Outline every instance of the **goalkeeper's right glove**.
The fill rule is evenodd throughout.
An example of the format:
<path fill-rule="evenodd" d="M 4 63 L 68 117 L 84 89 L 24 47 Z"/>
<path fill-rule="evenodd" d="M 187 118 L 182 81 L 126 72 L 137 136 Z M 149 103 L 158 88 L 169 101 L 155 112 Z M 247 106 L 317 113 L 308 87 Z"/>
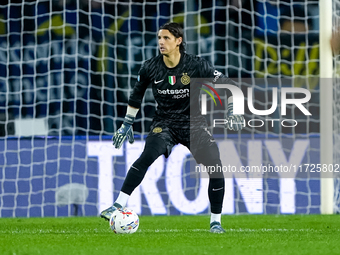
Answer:
<path fill-rule="evenodd" d="M 230 102 L 227 107 L 227 112 L 226 117 L 227 123 L 225 124 L 225 128 L 228 128 L 229 130 L 240 131 L 245 125 L 245 120 L 243 116 L 241 115 L 234 115 L 233 112 L 233 102 Z"/>
<path fill-rule="evenodd" d="M 126 115 L 123 123 L 119 129 L 114 133 L 112 140 L 113 140 L 113 144 L 117 150 L 118 149 L 121 148 L 122 145 L 127 136 L 128 138 L 128 139 L 131 144 L 134 142 L 134 138 L 132 125 L 134 121 L 135 117 L 129 116 L 131 115 Z"/>

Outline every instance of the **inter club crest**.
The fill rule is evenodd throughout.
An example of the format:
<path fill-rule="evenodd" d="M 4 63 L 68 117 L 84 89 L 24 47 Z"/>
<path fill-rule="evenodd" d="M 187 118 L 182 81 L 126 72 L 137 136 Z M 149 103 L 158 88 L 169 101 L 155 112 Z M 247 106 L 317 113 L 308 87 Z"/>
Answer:
<path fill-rule="evenodd" d="M 186 74 L 188 73 L 183 73 L 183 76 L 181 77 L 181 81 L 183 85 L 188 85 L 190 82 L 190 77 Z"/>

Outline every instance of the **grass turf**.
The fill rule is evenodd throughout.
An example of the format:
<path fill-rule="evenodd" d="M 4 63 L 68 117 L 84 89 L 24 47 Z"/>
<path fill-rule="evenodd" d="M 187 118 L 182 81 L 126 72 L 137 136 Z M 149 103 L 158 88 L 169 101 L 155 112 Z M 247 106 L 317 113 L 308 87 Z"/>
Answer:
<path fill-rule="evenodd" d="M 137 233 L 130 235 L 117 235 L 110 230 L 109 223 L 98 217 L 41 218 L 0 218 L 0 254 L 4 255 L 41 254 L 76 254 L 85 255 L 108 254 L 177 254 L 308 254 L 337 254 L 339 250 L 340 217 L 336 215 L 240 215 L 236 216 L 222 216 L 222 224 L 228 233 L 222 234 L 211 234 L 208 229 L 209 221 L 209 216 L 146 216 L 140 217 L 140 225 Z"/>

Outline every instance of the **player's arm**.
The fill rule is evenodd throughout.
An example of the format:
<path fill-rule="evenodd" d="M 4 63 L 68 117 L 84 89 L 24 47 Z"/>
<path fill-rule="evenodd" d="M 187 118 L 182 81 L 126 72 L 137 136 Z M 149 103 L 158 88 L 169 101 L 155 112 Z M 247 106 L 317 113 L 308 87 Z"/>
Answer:
<path fill-rule="evenodd" d="M 233 114 L 233 106 L 234 108 L 233 102 L 233 98 L 231 95 L 228 99 L 227 111 L 226 116 L 227 123 L 225 124 L 225 128 L 227 128 L 230 130 L 232 130 L 237 131 L 242 130 L 245 125 L 245 120 L 243 115 L 241 115 Z"/>
<path fill-rule="evenodd" d="M 121 146 L 127 137 L 130 143 L 134 143 L 134 137 L 133 130 L 132 126 L 140 107 L 141 107 L 141 103 L 148 85 L 149 84 L 149 80 L 147 76 L 147 72 L 144 64 L 139 71 L 137 81 L 134 87 L 133 91 L 130 96 L 124 121 L 120 128 L 115 132 L 112 139 L 113 140 L 113 144 L 118 150 Z"/>
<path fill-rule="evenodd" d="M 228 89 L 225 92 L 227 96 L 228 103 L 227 104 L 227 108 L 226 117 L 227 123 L 225 124 L 225 128 L 227 128 L 231 130 L 237 131 L 241 130 L 244 126 L 245 122 L 243 115 L 234 115 L 233 112 L 233 98 L 231 93 Z M 224 84 L 237 85 L 234 81 L 222 73 L 215 69 L 209 61 L 203 61 L 201 66 L 203 70 L 202 71 L 206 78 L 211 78 L 214 84 Z"/>

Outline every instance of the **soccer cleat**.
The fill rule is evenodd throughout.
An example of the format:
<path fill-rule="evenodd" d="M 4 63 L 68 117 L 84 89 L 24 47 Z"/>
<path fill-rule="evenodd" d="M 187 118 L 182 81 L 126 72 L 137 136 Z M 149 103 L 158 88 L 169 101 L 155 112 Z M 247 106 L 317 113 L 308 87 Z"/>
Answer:
<path fill-rule="evenodd" d="M 104 210 L 100 213 L 100 217 L 105 219 L 105 220 L 109 221 L 113 212 L 119 208 L 121 208 L 121 205 L 117 203 L 114 203 L 112 206 Z"/>
<path fill-rule="evenodd" d="M 224 233 L 226 232 L 222 227 L 220 222 L 215 221 L 211 223 L 210 226 L 210 232 L 213 233 Z"/>

